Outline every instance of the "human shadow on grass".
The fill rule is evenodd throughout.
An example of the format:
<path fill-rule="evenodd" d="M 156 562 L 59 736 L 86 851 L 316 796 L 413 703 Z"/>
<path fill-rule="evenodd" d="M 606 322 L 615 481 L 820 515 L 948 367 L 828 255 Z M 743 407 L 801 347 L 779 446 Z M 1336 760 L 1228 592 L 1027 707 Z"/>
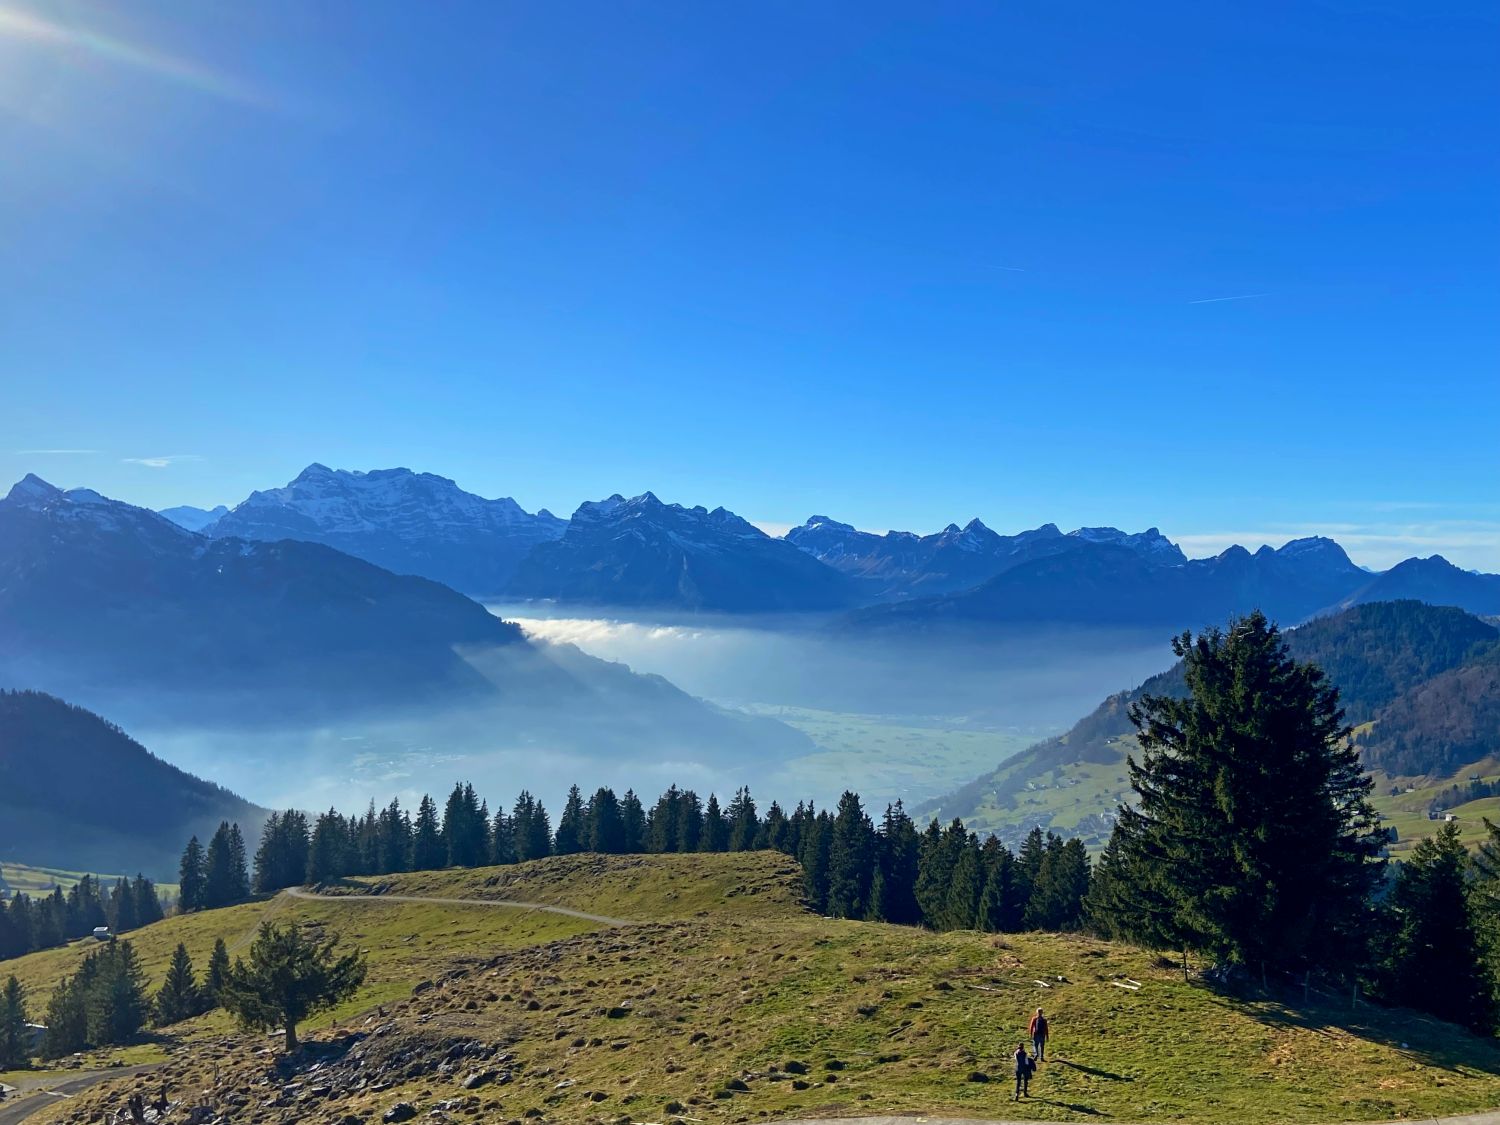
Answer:
<path fill-rule="evenodd" d="M 1207 986 L 1214 1003 L 1242 1012 L 1271 1028 L 1304 1030 L 1332 1039 L 1335 1031 L 1380 1044 L 1416 1063 L 1457 1074 L 1476 1073 L 1500 1077 L 1500 1044 L 1457 1026 L 1409 1009 L 1388 1008 L 1363 998 L 1352 1012 L 1349 1003 L 1301 1002 L 1301 988 L 1289 990 L 1283 997 L 1219 986 Z"/>
<path fill-rule="evenodd" d="M 1041 1097 L 1031 1096 L 1025 1099 L 1033 1104 L 1048 1105 L 1064 1109 L 1071 1112 L 1093 1117 L 1111 1117 L 1112 1115 L 1104 1111 L 1079 1103 L 1069 1103 Z"/>
<path fill-rule="evenodd" d="M 1092 1077 L 1121 1082 L 1131 1082 L 1135 1080 L 1131 1077 L 1117 1074 L 1101 1069 L 1084 1065 L 1064 1059 L 1051 1060 L 1056 1065 L 1066 1067 Z"/>

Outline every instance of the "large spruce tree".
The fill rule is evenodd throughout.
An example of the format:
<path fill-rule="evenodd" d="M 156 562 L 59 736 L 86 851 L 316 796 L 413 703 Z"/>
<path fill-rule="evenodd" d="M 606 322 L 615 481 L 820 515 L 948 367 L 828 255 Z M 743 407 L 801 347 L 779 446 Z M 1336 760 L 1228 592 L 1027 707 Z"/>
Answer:
<path fill-rule="evenodd" d="M 1127 763 L 1138 803 L 1121 809 L 1110 868 L 1108 897 L 1126 903 L 1126 913 L 1103 919 L 1106 927 L 1149 945 L 1196 947 L 1224 966 L 1247 966 L 1256 971 L 1343 967 L 1357 961 L 1366 935 L 1367 901 L 1380 869 L 1381 832 L 1335 691 L 1317 667 L 1291 659 L 1277 629 L 1259 612 L 1194 637 L 1185 633 L 1172 643 L 1184 666 L 1187 697 L 1147 696 L 1130 709 L 1143 754 Z M 1145 907 L 1138 917 L 1129 912 L 1133 900 Z M 1096 897 L 1096 914 L 1107 899 Z"/>

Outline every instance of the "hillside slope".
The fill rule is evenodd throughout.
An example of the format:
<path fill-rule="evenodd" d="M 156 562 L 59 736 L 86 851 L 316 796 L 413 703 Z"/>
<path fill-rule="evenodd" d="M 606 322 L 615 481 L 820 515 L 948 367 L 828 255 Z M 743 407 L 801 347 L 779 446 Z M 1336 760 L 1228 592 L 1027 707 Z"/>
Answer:
<path fill-rule="evenodd" d="M 1293 656 L 1318 663 L 1339 688 L 1349 722 L 1358 725 L 1357 737 L 1367 767 L 1406 777 L 1438 779 L 1500 750 L 1500 629 L 1457 609 L 1408 601 L 1359 605 L 1284 633 Z M 1130 795 L 1124 759 L 1135 749 L 1134 730 L 1128 718 L 1129 704 L 1147 694 L 1176 694 L 1185 690 L 1179 665 L 1130 690 L 1112 695 L 1065 734 L 1037 744 L 947 796 L 920 807 L 919 812 L 959 818 L 1012 842 L 1035 824 L 1081 834 L 1092 845 L 1101 847 L 1109 833 L 1115 808 Z"/>
<path fill-rule="evenodd" d="M 612 892 L 635 925 L 603 930 L 557 916 L 501 908 L 381 902 L 379 896 L 305 902 L 287 899 L 165 921 L 134 938 L 155 981 L 179 938 L 201 963 L 216 935 L 242 951 L 257 920 L 269 916 L 340 931 L 370 951 L 371 978 L 357 998 L 318 1022 L 299 1069 L 269 1067 L 258 1037 L 233 1033 L 219 1014 L 180 1026 L 164 1070 L 137 1083 L 150 1097 L 165 1079 L 177 1092 L 214 1088 L 221 1102 L 251 1106 L 263 1124 L 377 1119 L 403 1101 L 425 1120 L 519 1119 L 532 1113 L 556 1122 L 710 1120 L 901 1113 L 1008 1116 L 1005 1067 L 1030 1009 L 1045 1003 L 1053 1019 L 1052 1053 L 1021 1112 L 1039 1119 L 1111 1118 L 1126 1121 L 1307 1122 L 1386 1119 L 1471 1110 L 1500 1101 L 1500 1048 L 1444 1024 L 1364 1006 L 1350 1020 L 1346 998 L 1305 1008 L 1234 999 L 1192 982 L 1140 951 L 1075 936 L 947 934 L 813 917 L 795 907 L 796 866 L 778 855 L 732 855 L 553 859 L 504 873 L 509 892 L 584 901 Z M 134 1080 L 127 1079 L 49 1109 L 41 1120 L 81 1124 L 121 1105 Z M 41 997 L 79 954 L 66 949 L 17 961 L 22 979 Z M 428 876 L 431 890 L 472 891 L 497 871 Z"/>
<path fill-rule="evenodd" d="M 98 716 L 42 693 L 0 691 L 0 859 L 31 864 L 51 863 L 66 868 L 147 873 L 158 880 L 173 881 L 183 842 L 193 833 L 206 840 L 221 820 L 237 822 L 252 834 L 266 813 L 229 791 L 184 772 L 158 758 L 118 728 Z"/>
<path fill-rule="evenodd" d="M 0 501 L 0 686 L 44 689 L 153 732 L 195 724 L 218 729 L 295 728 L 341 721 L 410 721 L 422 742 L 450 735 L 490 749 L 541 744 L 661 760 L 669 752 L 687 761 L 738 759 L 768 761 L 808 749 L 807 738 L 773 720 L 728 712 L 687 695 L 660 677 L 634 674 L 628 667 L 591 658 L 571 646 L 535 644 L 476 602 L 434 581 L 387 571 L 323 545 L 289 540 L 267 543 L 196 536 L 157 514 L 83 490 L 64 492 L 29 476 Z"/>

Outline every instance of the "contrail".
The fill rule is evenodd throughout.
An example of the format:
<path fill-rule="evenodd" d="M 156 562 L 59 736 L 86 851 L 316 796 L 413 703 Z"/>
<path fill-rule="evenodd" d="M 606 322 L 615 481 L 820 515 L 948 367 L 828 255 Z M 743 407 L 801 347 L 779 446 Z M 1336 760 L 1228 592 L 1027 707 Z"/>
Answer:
<path fill-rule="evenodd" d="M 1249 294 L 1194 300 L 1186 302 L 1190 304 L 1200 304 L 1242 300 L 1263 297 L 1269 295 L 1268 293 L 1253 293 Z"/>

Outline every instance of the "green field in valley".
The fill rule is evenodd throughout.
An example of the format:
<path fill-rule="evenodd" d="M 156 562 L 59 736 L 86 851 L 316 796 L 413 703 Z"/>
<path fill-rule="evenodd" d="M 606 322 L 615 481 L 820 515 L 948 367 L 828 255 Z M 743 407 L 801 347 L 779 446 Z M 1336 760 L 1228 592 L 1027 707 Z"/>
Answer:
<path fill-rule="evenodd" d="M 807 734 L 819 747 L 814 753 L 786 762 L 773 772 L 769 787 L 779 792 L 836 794 L 854 785 L 872 806 L 899 796 L 909 807 L 947 792 L 1014 755 L 1047 733 L 998 730 L 968 726 L 958 719 L 866 715 L 780 706 L 755 706 L 746 710 L 775 718 Z"/>

